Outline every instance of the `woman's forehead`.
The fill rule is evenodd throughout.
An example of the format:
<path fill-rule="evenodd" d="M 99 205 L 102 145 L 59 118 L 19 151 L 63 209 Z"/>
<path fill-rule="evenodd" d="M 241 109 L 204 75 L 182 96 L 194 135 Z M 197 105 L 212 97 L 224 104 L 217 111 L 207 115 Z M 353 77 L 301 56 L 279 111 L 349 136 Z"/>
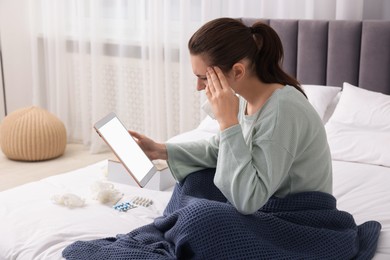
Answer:
<path fill-rule="evenodd" d="M 204 75 L 208 66 L 209 66 L 206 62 L 204 58 L 200 55 L 191 55 L 191 62 L 194 74 L 199 75 Z"/>

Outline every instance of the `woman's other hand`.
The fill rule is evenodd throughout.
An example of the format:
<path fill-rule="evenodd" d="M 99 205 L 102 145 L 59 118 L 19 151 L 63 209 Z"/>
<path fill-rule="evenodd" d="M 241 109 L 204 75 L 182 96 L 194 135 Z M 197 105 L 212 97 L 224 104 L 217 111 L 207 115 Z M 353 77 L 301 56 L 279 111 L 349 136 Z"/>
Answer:
<path fill-rule="evenodd" d="M 237 117 L 239 110 L 239 100 L 235 93 L 228 83 L 221 69 L 217 67 L 209 67 L 206 72 L 207 80 L 207 85 L 205 91 L 209 101 L 213 108 L 213 111 L 218 122 L 220 126 L 221 131 L 239 123 Z"/>
<path fill-rule="evenodd" d="M 130 130 L 128 131 L 136 141 L 141 148 L 149 158 L 149 159 L 154 160 L 158 159 L 167 160 L 168 156 L 167 152 L 166 145 L 161 143 L 157 143 L 144 135 L 138 133 Z"/>

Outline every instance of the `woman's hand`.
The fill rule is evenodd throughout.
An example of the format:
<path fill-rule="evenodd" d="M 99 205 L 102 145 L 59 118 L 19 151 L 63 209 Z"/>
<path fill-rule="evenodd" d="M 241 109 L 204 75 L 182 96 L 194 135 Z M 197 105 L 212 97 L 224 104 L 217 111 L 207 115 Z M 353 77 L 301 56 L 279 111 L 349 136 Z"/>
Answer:
<path fill-rule="evenodd" d="M 213 68 L 209 67 L 206 72 L 207 80 L 207 85 L 205 89 L 206 94 L 209 101 L 212 106 L 215 116 L 220 126 L 221 131 L 239 123 L 238 120 L 239 104 L 239 100 L 232 88 L 229 85 L 222 71 L 217 67 Z"/>
<path fill-rule="evenodd" d="M 166 146 L 165 144 L 155 142 L 151 139 L 134 131 L 129 130 L 128 132 L 132 135 L 138 144 L 145 153 L 149 158 L 149 159 L 154 160 L 158 159 L 167 160 L 168 156 Z"/>

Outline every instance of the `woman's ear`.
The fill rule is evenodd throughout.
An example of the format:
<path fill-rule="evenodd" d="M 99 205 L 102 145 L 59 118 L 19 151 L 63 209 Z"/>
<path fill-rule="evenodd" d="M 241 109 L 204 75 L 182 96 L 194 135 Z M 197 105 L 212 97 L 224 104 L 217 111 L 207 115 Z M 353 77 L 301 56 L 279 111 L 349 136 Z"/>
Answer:
<path fill-rule="evenodd" d="M 246 68 L 244 64 L 240 62 L 238 62 L 234 64 L 232 68 L 233 76 L 234 80 L 239 80 L 243 78 L 246 72 Z"/>

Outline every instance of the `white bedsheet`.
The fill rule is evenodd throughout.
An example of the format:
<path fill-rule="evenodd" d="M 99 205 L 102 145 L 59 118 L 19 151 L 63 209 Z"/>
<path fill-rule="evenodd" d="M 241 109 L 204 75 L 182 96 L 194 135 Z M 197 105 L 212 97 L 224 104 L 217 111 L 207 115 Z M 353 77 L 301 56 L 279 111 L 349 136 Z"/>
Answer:
<path fill-rule="evenodd" d="M 61 254 L 64 247 L 77 240 L 88 240 L 114 236 L 119 233 L 126 233 L 133 229 L 151 222 L 156 217 L 161 215 L 170 197 L 171 192 L 154 191 L 116 183 L 115 187 L 125 194 L 125 200 L 134 196 L 143 196 L 152 199 L 154 203 L 151 207 L 131 209 L 126 213 L 119 212 L 92 199 L 90 191 L 91 184 L 102 178 L 107 162 L 103 161 L 96 164 L 68 173 L 52 177 L 36 182 L 28 184 L 0 193 L 0 259 L 62 259 Z M 390 168 L 364 164 L 334 161 L 334 194 L 338 200 L 338 208 L 352 213 L 359 224 L 369 220 L 376 220 L 382 223 L 382 229 L 375 259 L 390 259 L 390 191 L 387 187 L 390 182 Z M 52 203 L 50 199 L 51 194 L 69 192 L 74 193 L 86 199 L 86 206 L 82 208 L 69 209 Z"/>
<path fill-rule="evenodd" d="M 40 181 L 28 184 L 0 193 L 0 259 L 20 259 L 24 260 L 39 259 L 62 259 L 61 254 L 63 248 L 77 240 L 88 240 L 114 236 L 119 233 L 126 233 L 138 227 L 152 222 L 154 218 L 161 215 L 172 193 L 143 189 L 132 186 L 114 183 L 115 187 L 124 193 L 124 200 L 137 196 L 141 196 L 153 199 L 153 205 L 147 208 L 140 207 L 132 209 L 127 212 L 119 212 L 110 207 L 92 199 L 90 187 L 96 181 L 103 178 L 107 161 L 103 161 L 96 164 L 68 173 L 44 179 Z M 86 199 L 85 207 L 71 209 L 53 203 L 50 198 L 53 194 L 70 192 Z"/>
<path fill-rule="evenodd" d="M 337 199 L 337 206 L 339 210 L 347 211 L 353 215 L 357 224 L 370 220 L 375 220 L 381 223 L 382 227 L 380 235 L 376 254 L 374 259 L 390 259 L 390 191 L 389 187 L 390 179 L 390 168 L 373 165 L 357 163 L 337 161 L 333 161 L 333 190 L 333 194 Z"/>

